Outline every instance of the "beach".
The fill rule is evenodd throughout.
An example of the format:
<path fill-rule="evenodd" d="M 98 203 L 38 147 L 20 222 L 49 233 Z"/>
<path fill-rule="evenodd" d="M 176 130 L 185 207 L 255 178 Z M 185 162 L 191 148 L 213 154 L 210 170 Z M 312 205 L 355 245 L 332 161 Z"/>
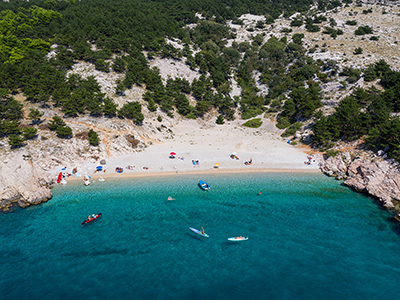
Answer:
<path fill-rule="evenodd" d="M 85 175 L 89 175 L 93 179 L 103 177 L 133 177 L 181 174 L 207 173 L 268 172 L 319 172 L 318 164 L 305 149 L 289 144 L 287 139 L 282 138 L 279 131 L 269 119 L 264 119 L 261 128 L 249 128 L 242 126 L 243 120 L 233 121 L 223 125 L 216 125 L 215 123 L 195 120 L 181 120 L 175 125 L 170 125 L 172 137 L 164 137 L 160 134 L 149 135 L 144 132 L 138 135 L 149 147 L 118 156 L 92 158 L 92 159 L 78 165 L 61 166 L 53 170 L 56 175 L 62 167 L 69 175 L 75 167 L 77 173 L 69 178 L 80 178 Z M 121 173 L 116 173 L 116 168 L 121 168 Z"/>

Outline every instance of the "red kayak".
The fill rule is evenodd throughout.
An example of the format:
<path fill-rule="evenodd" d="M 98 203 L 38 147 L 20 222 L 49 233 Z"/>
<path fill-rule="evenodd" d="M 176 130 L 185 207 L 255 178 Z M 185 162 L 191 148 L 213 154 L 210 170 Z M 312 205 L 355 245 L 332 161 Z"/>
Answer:
<path fill-rule="evenodd" d="M 62 173 L 63 172 L 60 172 L 57 179 L 57 183 L 61 183 L 59 182 L 61 181 L 63 176 Z"/>
<path fill-rule="evenodd" d="M 84 225 L 93 221 L 100 217 L 102 214 L 103 213 L 100 213 L 96 215 L 92 217 L 91 216 L 89 220 L 89 218 L 86 220 L 82 222 L 82 225 Z"/>

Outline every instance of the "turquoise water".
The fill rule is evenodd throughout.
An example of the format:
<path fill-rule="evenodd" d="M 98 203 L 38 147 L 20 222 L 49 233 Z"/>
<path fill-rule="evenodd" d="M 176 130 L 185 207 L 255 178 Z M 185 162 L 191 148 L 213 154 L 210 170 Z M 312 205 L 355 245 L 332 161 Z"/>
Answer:
<path fill-rule="evenodd" d="M 96 182 L 87 187 L 78 182 L 54 188 L 53 199 L 44 204 L 0 216 L 0 299 L 222 299 L 397 299 L 400 292 L 400 235 L 395 224 L 389 221 L 390 213 L 379 208 L 375 200 L 354 192 L 332 179 L 319 174 L 268 174 L 186 176 L 166 178 L 142 178 Z M 103 212 L 102 218 L 84 226 L 80 223 L 90 214 Z M 203 227 L 210 237 L 205 238 L 191 232 L 188 227 Z M 226 238 L 239 235 L 248 236 L 250 240 L 241 242 L 228 242 Z M 211 191 L 203 191 L 196 185 L 200 178 L 211 185 Z M 170 194 L 176 201 L 165 201 Z"/>

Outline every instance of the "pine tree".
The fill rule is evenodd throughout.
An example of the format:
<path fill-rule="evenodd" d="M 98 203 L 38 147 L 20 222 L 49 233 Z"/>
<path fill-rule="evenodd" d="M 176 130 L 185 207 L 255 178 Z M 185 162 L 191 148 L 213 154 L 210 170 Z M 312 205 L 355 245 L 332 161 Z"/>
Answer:
<path fill-rule="evenodd" d="M 90 129 L 88 133 L 89 141 L 90 145 L 95 146 L 97 146 L 99 144 L 100 140 L 100 138 L 99 138 L 97 133 L 94 130 Z"/>

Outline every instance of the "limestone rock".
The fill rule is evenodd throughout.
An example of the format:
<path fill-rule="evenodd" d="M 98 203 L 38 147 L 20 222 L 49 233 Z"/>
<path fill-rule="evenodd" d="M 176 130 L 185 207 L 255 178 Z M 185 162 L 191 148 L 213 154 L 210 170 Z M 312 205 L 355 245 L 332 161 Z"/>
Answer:
<path fill-rule="evenodd" d="M 8 162 L 0 162 L 0 210 L 7 210 L 14 202 L 18 202 L 18 206 L 25 207 L 31 205 L 40 203 L 52 197 L 50 187 L 54 182 L 50 175 L 35 167 L 30 160 L 24 159 L 20 152 L 9 159 Z"/>
<path fill-rule="evenodd" d="M 358 191 L 367 193 L 379 199 L 385 208 L 396 208 L 394 203 L 400 201 L 400 173 L 397 167 L 383 159 L 375 160 L 376 156 L 365 153 L 359 156 L 363 158 L 357 158 L 351 161 L 351 154 L 347 152 L 327 159 L 321 163 L 321 170 L 326 174 L 330 176 L 336 176 L 338 179 L 345 178 L 344 184 Z"/>

